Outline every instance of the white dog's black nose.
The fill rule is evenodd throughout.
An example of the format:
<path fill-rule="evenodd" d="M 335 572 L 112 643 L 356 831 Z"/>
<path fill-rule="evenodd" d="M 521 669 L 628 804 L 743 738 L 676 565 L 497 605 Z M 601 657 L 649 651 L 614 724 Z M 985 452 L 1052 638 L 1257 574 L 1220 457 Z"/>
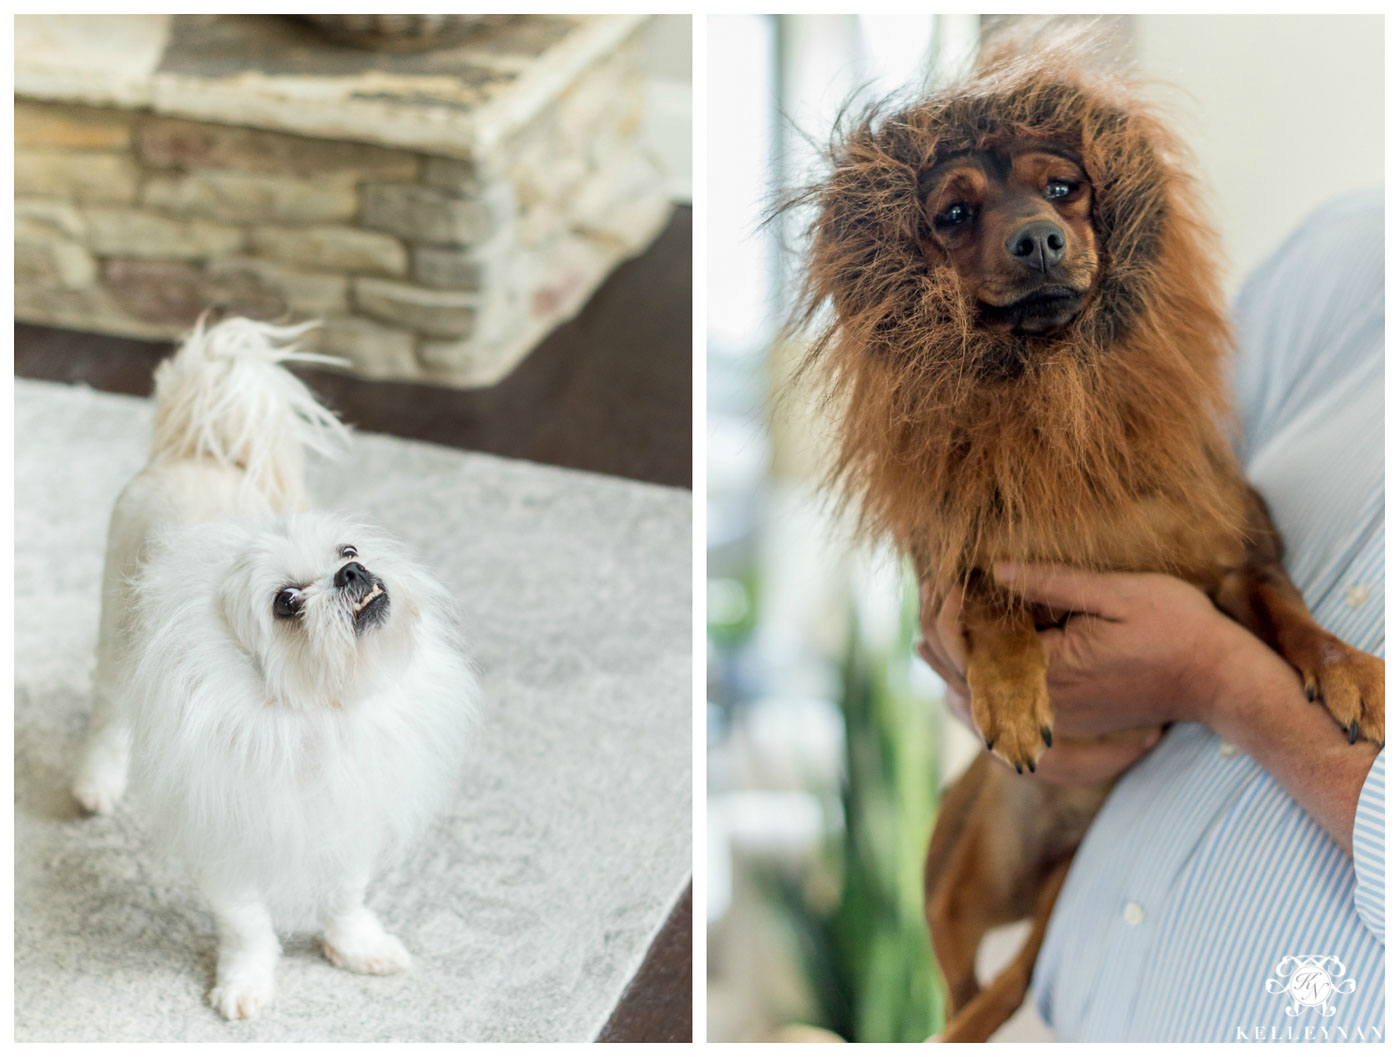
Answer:
<path fill-rule="evenodd" d="M 335 587 L 342 590 L 351 585 L 366 590 L 372 586 L 372 578 L 364 566 L 357 562 L 350 562 L 338 570 L 333 582 Z"/>

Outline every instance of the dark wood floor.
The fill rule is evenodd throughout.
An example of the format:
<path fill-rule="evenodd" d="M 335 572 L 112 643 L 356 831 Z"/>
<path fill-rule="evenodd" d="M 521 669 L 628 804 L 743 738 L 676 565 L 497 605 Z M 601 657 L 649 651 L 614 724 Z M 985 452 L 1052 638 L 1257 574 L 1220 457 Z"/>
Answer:
<path fill-rule="evenodd" d="M 649 251 L 616 270 L 577 318 L 555 331 L 506 380 L 488 390 L 459 391 L 405 383 L 368 382 L 328 372 L 299 371 L 321 399 L 358 428 L 475 450 L 680 487 L 692 486 L 691 212 L 681 208 Z M 609 1042 L 683 1042 L 692 1040 L 692 906 L 689 888 L 669 916 L 598 1040 Z M 16 376 L 86 384 L 101 390 L 149 395 L 154 366 L 172 347 L 16 323 L 14 363 Z"/>
<path fill-rule="evenodd" d="M 692 991 L 692 886 L 688 886 L 649 949 L 643 965 L 634 978 L 598 1038 L 597 1042 L 692 1042 L 692 1016 L 688 1008 L 682 1013 L 679 1002 L 689 1002 Z"/>

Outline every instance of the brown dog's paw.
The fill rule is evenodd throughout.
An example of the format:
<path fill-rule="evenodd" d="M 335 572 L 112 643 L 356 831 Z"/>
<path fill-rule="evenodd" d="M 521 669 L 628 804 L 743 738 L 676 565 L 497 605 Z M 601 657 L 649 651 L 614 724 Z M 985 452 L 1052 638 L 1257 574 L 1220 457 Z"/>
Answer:
<path fill-rule="evenodd" d="M 1044 678 L 1013 680 L 989 679 L 971 687 L 971 709 L 973 718 L 988 748 L 1014 767 L 1018 773 L 1034 772 L 1039 755 L 1052 743 L 1053 714 Z"/>
<path fill-rule="evenodd" d="M 1322 704 L 1337 722 L 1351 743 L 1364 740 L 1383 745 L 1385 740 L 1384 701 L 1384 661 L 1349 646 L 1333 636 L 1318 633 L 1290 650 L 1287 657 L 1299 670 L 1308 699 Z"/>

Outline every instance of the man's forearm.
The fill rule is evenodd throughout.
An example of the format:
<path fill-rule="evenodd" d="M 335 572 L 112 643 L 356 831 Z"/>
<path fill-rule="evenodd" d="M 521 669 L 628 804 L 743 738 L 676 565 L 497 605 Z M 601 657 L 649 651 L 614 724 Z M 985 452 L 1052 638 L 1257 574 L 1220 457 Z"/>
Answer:
<path fill-rule="evenodd" d="M 1235 672 L 1205 721 L 1223 738 L 1256 760 L 1349 856 L 1352 852 L 1352 836 L 1356 807 L 1362 787 L 1380 748 L 1368 741 L 1350 745 L 1343 731 L 1319 703 L 1308 702 L 1295 672 L 1279 657 L 1248 672 Z"/>

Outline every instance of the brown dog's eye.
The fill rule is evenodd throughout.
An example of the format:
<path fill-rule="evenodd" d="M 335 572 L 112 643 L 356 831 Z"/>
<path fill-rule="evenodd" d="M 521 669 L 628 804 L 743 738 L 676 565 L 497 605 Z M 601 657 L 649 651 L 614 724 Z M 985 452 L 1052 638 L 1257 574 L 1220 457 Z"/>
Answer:
<path fill-rule="evenodd" d="M 1053 200 L 1068 197 L 1077 189 L 1078 184 L 1060 180 L 1050 180 L 1047 184 L 1045 190 L 1045 198 Z"/>
<path fill-rule="evenodd" d="M 953 204 L 934 217 L 934 222 L 937 227 L 942 228 L 956 226 L 967 222 L 972 219 L 973 212 L 971 206 L 965 203 L 958 202 Z"/>

